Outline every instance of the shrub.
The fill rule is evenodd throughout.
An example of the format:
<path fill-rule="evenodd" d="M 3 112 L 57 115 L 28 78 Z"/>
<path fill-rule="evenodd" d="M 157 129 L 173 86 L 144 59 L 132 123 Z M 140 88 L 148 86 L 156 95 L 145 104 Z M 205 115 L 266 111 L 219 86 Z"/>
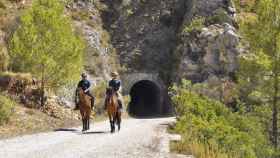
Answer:
<path fill-rule="evenodd" d="M 190 24 L 185 26 L 183 29 L 183 33 L 189 33 L 195 31 L 202 31 L 200 30 L 204 27 L 205 19 L 204 17 L 197 17 L 195 18 L 194 18 Z"/>
<path fill-rule="evenodd" d="M 204 156 L 208 152 L 215 152 L 219 155 L 224 155 L 216 158 L 224 157 L 247 158 L 261 158 L 265 157 L 267 158 L 271 157 L 273 151 L 268 141 L 263 127 L 259 118 L 249 113 L 244 113 L 240 114 L 231 112 L 225 105 L 219 102 L 197 94 L 185 88 L 180 88 L 176 87 L 172 89 L 175 90 L 173 100 L 178 116 L 178 121 L 175 128 L 175 131 L 180 133 L 183 137 L 182 145 L 189 148 L 184 150 L 192 151 L 195 157 L 203 157 L 186 144 L 199 144 L 199 146 L 203 145 L 206 150 L 204 150 Z"/>
<path fill-rule="evenodd" d="M 233 2 L 234 2 L 238 12 L 251 12 L 255 10 L 256 5 L 257 1 L 255 0 L 233 0 Z"/>
<path fill-rule="evenodd" d="M 9 98 L 1 94 L 0 95 L 0 125 L 2 125 L 2 124 L 7 122 L 12 114 L 13 113 L 13 109 L 16 104 L 16 103 Z"/>
<path fill-rule="evenodd" d="M 217 9 L 214 14 L 214 15 L 207 18 L 206 22 L 208 25 L 215 24 L 220 24 L 227 23 L 231 24 L 233 23 L 233 19 L 230 17 L 225 9 Z"/>

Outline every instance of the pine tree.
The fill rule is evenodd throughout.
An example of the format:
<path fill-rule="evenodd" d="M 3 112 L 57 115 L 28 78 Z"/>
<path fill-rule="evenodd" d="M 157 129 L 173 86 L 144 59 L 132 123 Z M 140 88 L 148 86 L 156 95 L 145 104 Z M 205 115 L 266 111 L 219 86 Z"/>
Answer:
<path fill-rule="evenodd" d="M 254 93 L 260 95 L 267 104 L 271 105 L 272 111 L 272 143 L 276 149 L 278 145 L 278 128 L 277 123 L 278 117 L 279 91 L 280 63 L 280 0 L 262 0 L 258 1 L 255 18 L 250 18 L 251 20 L 246 19 L 246 20 L 241 26 L 245 38 L 250 44 L 250 53 L 245 55 L 241 63 L 241 70 L 242 68 L 244 73 L 240 76 L 249 84 L 253 84 Z"/>
<path fill-rule="evenodd" d="M 82 64 L 82 59 L 84 48 L 85 47 L 83 41 L 74 33 L 69 19 L 64 14 L 64 6 L 60 1 L 54 0 L 36 0 L 31 7 L 20 19 L 20 25 L 14 34 L 10 42 L 10 55 L 12 59 L 12 70 L 19 72 L 30 72 L 38 78 L 40 78 L 41 84 L 41 105 L 44 106 L 44 94 L 46 88 L 56 88 L 69 81 L 77 78 L 81 72 Z"/>

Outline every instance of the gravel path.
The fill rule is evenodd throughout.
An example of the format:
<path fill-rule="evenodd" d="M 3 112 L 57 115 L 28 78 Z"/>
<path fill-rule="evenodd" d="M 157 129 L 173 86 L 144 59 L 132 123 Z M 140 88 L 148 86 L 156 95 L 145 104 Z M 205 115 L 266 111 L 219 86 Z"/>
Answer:
<path fill-rule="evenodd" d="M 108 121 L 104 122 L 100 122 L 90 126 L 93 129 L 84 134 L 80 133 L 80 128 L 64 129 L 54 132 L 36 134 L 0 141 L 0 158 L 168 158 L 173 157 L 168 154 L 168 136 L 166 132 L 167 123 L 174 121 L 174 118 L 160 118 L 156 119 L 131 119 L 123 120 L 121 131 L 114 134 L 109 133 L 109 125 Z"/>

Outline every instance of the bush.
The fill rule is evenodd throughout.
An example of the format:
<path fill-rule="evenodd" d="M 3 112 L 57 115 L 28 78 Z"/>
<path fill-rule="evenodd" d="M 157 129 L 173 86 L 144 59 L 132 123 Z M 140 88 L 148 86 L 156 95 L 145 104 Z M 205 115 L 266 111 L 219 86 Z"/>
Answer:
<path fill-rule="evenodd" d="M 255 10 L 257 2 L 256 0 L 241 0 L 243 1 L 237 0 L 233 0 L 233 2 L 234 2 L 238 12 L 253 12 Z"/>
<path fill-rule="evenodd" d="M 178 121 L 174 130 L 183 136 L 183 141 L 181 142 L 184 146 L 189 148 L 184 150 L 191 151 L 194 156 L 199 158 L 202 153 L 197 153 L 185 144 L 202 144 L 206 150 L 200 151 L 208 154 L 204 152 L 212 152 L 217 153 L 214 157 L 219 158 L 217 155 L 224 155 L 222 157 L 249 158 L 267 158 L 271 157 L 273 151 L 268 141 L 263 127 L 259 118 L 248 113 L 233 113 L 223 104 L 219 102 L 197 94 L 187 89 L 175 87 L 173 93 L 173 100 L 178 116 Z"/>
<path fill-rule="evenodd" d="M 209 25 L 216 24 L 220 24 L 227 23 L 231 24 L 233 23 L 233 19 L 230 17 L 225 9 L 217 9 L 214 14 L 214 15 L 209 17 L 206 19 L 206 23 Z"/>
<path fill-rule="evenodd" d="M 198 17 L 194 18 L 190 24 L 185 26 L 183 30 L 183 33 L 190 33 L 194 31 L 202 31 L 200 30 L 204 27 L 205 19 L 206 18 L 201 17 Z"/>
<path fill-rule="evenodd" d="M 7 122 L 12 114 L 13 113 L 13 109 L 16 104 L 16 103 L 7 97 L 3 95 L 0 94 L 0 125 L 2 125 L 2 124 Z"/>

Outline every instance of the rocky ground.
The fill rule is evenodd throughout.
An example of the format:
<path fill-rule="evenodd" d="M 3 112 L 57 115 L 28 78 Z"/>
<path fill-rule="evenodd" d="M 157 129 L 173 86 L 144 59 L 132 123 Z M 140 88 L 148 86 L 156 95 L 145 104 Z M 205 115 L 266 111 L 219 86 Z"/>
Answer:
<path fill-rule="evenodd" d="M 59 158 L 63 157 L 72 158 L 128 158 L 148 158 L 152 157 L 155 158 L 176 157 L 178 156 L 169 153 L 169 137 L 166 131 L 167 125 L 175 119 L 173 118 L 160 118 L 158 119 L 129 119 L 123 120 L 121 131 L 113 134 L 110 133 L 109 125 L 107 121 L 94 124 L 91 125 L 91 130 L 84 134 L 81 133 L 80 128 L 59 129 L 53 132 L 44 133 L 14 138 L 0 141 L 0 157 L 11 158 L 19 158 L 17 157 L 26 158 Z"/>

